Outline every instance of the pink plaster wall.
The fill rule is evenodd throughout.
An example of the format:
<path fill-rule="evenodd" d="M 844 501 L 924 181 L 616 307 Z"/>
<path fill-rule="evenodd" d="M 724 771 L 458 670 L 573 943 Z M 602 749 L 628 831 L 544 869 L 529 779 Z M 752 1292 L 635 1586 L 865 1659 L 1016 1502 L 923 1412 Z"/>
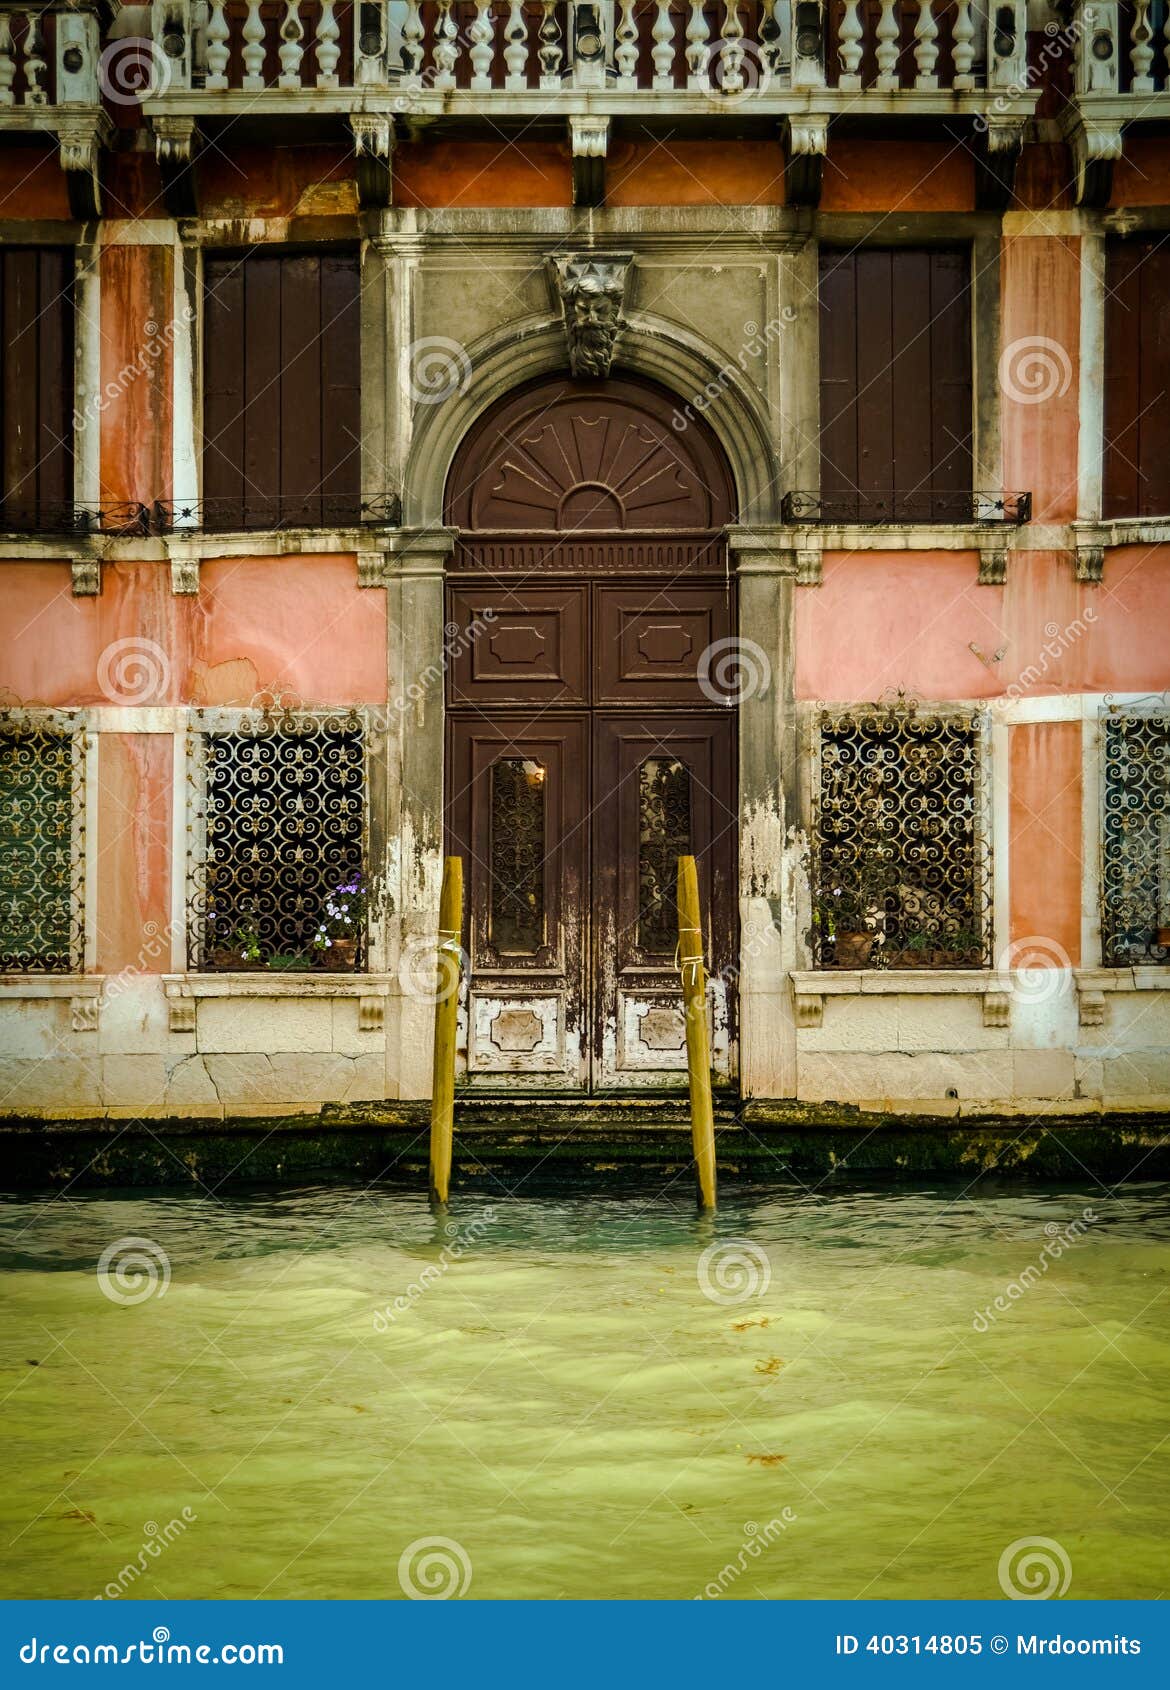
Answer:
<path fill-rule="evenodd" d="M 151 974 L 169 970 L 170 875 L 173 789 L 172 740 L 168 734 L 102 734 L 99 745 L 97 954 L 98 970 L 111 974 L 127 968 Z"/>
<path fill-rule="evenodd" d="M 0 564 L 0 694 L 7 702 L 53 705 L 248 704 L 259 690 L 277 687 L 314 705 L 386 701 L 386 594 L 357 588 L 353 555 L 263 559 L 223 559 L 204 564 L 198 597 L 174 596 L 165 562 L 105 564 L 101 596 L 73 598 L 66 564 Z"/>
<path fill-rule="evenodd" d="M 1010 930 L 1012 943 L 1020 947 L 1014 959 L 1018 966 L 1057 966 L 1080 963 L 1082 867 L 1082 733 L 1080 721 L 1019 725 L 1009 731 Z"/>
<path fill-rule="evenodd" d="M 1014 491 L 1031 490 L 1035 521 L 1061 521 L 1075 518 L 1077 501 L 1080 280 L 1080 239 L 1067 236 L 1046 238 L 1031 235 L 1004 238 L 1001 249 L 1002 326 L 999 374 L 1002 399 L 1003 486 Z"/>
<path fill-rule="evenodd" d="M 933 700 L 1055 695 L 1068 692 L 1161 691 L 1170 685 L 1170 546 L 1124 548 L 1108 552 L 1103 585 L 1078 584 L 1070 556 L 1053 552 L 1019 552 L 1010 556 L 1006 587 L 977 585 L 978 555 L 971 553 L 826 554 L 823 586 L 796 592 L 796 696 L 802 700 L 868 701 L 899 688 Z"/>

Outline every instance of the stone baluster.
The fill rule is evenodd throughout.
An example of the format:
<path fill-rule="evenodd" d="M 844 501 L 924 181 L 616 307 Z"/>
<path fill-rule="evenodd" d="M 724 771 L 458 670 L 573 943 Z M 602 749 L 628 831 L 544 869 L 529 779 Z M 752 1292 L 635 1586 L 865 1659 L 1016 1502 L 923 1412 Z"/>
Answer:
<path fill-rule="evenodd" d="M 225 89 L 229 86 L 227 72 L 230 53 L 229 47 L 230 33 L 225 10 L 225 0 L 211 0 L 210 9 L 206 32 L 206 67 L 205 88 L 210 89 Z"/>
<path fill-rule="evenodd" d="M 776 15 L 777 0 L 762 0 L 759 27 L 759 41 L 760 59 L 768 79 L 780 75 L 783 47 L 781 27 Z"/>
<path fill-rule="evenodd" d="M 243 90 L 258 91 L 264 88 L 263 70 L 264 60 L 264 29 L 259 0 L 249 0 L 248 11 L 242 30 L 244 43 L 243 52 L 244 75 L 242 81 Z"/>
<path fill-rule="evenodd" d="M 490 75 L 493 54 L 494 34 L 491 7 L 492 0 L 476 0 L 476 15 L 469 32 L 472 73 L 470 88 L 475 91 L 488 91 L 491 87 Z"/>
<path fill-rule="evenodd" d="M 846 0 L 839 30 L 839 54 L 840 64 L 839 87 L 846 91 L 858 91 L 861 87 L 860 65 L 862 56 L 862 42 L 863 32 L 860 17 L 859 0 Z"/>
<path fill-rule="evenodd" d="M 689 70 L 688 87 L 692 89 L 705 89 L 709 86 L 708 69 L 710 54 L 708 28 L 701 0 L 691 0 L 691 11 L 686 30 L 687 47 L 686 58 Z"/>
<path fill-rule="evenodd" d="M 917 71 L 914 87 L 921 90 L 932 91 L 938 89 L 938 78 L 935 71 L 939 54 L 937 45 L 938 29 L 933 13 L 931 0 L 918 0 L 918 18 L 915 29 L 916 44 L 914 54 Z"/>
<path fill-rule="evenodd" d="M 987 31 L 987 86 L 993 88 L 1025 88 L 1029 86 L 1027 59 L 1027 0 L 1000 0 L 997 4 L 989 5 Z M 1103 0 L 1092 0 L 1085 10 L 1090 17 L 1111 9 L 1116 18 L 1116 3 L 1111 7 Z M 1116 50 L 1111 54 L 1114 83 L 1116 78 Z"/>
<path fill-rule="evenodd" d="M 1154 81 L 1150 71 L 1153 59 L 1153 30 L 1150 20 L 1150 0 L 1135 0 L 1133 24 L 1131 34 L 1132 91 L 1136 93 L 1147 93 L 1154 91 Z"/>
<path fill-rule="evenodd" d="M 652 34 L 654 45 L 652 52 L 653 76 L 652 87 L 659 90 L 668 90 L 674 87 L 673 65 L 675 50 L 674 21 L 670 12 L 670 0 L 657 0 L 657 9 Z"/>
<path fill-rule="evenodd" d="M 743 42 L 743 26 L 739 14 L 740 0 L 725 0 L 723 22 L 721 28 L 721 46 L 719 50 L 719 73 L 718 80 L 721 91 L 727 94 L 737 94 L 744 90 L 743 64 L 745 57 Z"/>
<path fill-rule="evenodd" d="M 0 106 L 12 106 L 15 102 L 12 86 L 16 70 L 9 13 L 0 14 Z"/>
<path fill-rule="evenodd" d="M 435 89 L 449 89 L 456 87 L 455 68 L 458 56 L 458 30 L 451 13 L 452 0 L 439 0 L 438 12 L 435 26 L 434 57 L 435 70 L 434 85 Z"/>
<path fill-rule="evenodd" d="M 279 58 L 282 70 L 277 83 L 283 89 L 300 89 L 302 85 L 300 70 L 304 54 L 304 26 L 300 16 L 300 0 L 285 0 L 286 14 L 280 28 Z"/>
<path fill-rule="evenodd" d="M 970 0 L 957 0 L 952 32 L 952 49 L 954 72 L 953 88 L 957 91 L 972 90 L 976 84 L 973 72 L 975 30 Z"/>
<path fill-rule="evenodd" d="M 875 88 L 886 92 L 899 87 L 898 54 L 899 28 L 895 0 L 881 0 L 881 9 L 876 29 L 876 50 L 877 74 Z"/>
<path fill-rule="evenodd" d="M 616 83 L 617 88 L 624 91 L 634 90 L 637 86 L 638 35 L 634 15 L 634 0 L 621 0 L 621 10 L 616 32 L 615 64 L 618 73 Z"/>
<path fill-rule="evenodd" d="M 41 79 L 47 67 L 44 51 L 44 41 L 40 29 L 40 16 L 31 13 L 27 15 L 28 25 L 24 43 L 24 68 L 25 84 L 24 105 L 29 106 L 46 106 L 49 100 L 47 89 L 41 86 Z"/>
<path fill-rule="evenodd" d="M 545 89 L 561 87 L 562 78 L 563 52 L 561 30 L 556 14 L 556 0 L 543 0 L 541 24 L 539 30 L 539 45 L 538 55 L 541 67 L 540 86 Z"/>
<path fill-rule="evenodd" d="M 321 88 L 336 89 L 339 85 L 337 70 L 340 55 L 339 42 L 340 30 L 335 17 L 334 0 L 322 0 L 315 40 L 317 70 L 316 85 Z"/>
<path fill-rule="evenodd" d="M 404 75 L 404 83 L 407 88 L 416 89 L 421 86 L 424 31 L 421 10 L 418 0 L 409 0 L 402 28 L 401 59 Z"/>
<path fill-rule="evenodd" d="M 527 88 L 527 64 L 528 58 L 527 25 L 521 0 L 510 0 L 509 14 L 504 29 L 505 46 L 504 59 L 506 72 L 504 88 L 514 91 L 521 91 Z"/>

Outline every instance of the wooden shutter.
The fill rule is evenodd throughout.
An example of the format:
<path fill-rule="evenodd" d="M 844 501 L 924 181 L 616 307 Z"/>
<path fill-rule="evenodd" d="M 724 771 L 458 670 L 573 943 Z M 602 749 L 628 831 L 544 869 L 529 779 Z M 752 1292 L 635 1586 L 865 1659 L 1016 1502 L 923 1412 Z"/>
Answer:
<path fill-rule="evenodd" d="M 820 265 L 821 447 L 822 509 L 825 517 L 851 521 L 927 521 L 970 520 L 972 470 L 971 439 L 972 395 L 969 261 L 965 251 L 867 248 L 852 253 L 822 250 Z"/>
<path fill-rule="evenodd" d="M 73 252 L 67 248 L 6 248 L 0 251 L 0 408 L 3 444 L 3 525 L 25 529 L 67 525 L 73 498 Z"/>
<path fill-rule="evenodd" d="M 1162 516 L 1170 514 L 1170 237 L 1164 235 L 1147 240 L 1108 240 L 1106 252 L 1103 514 L 1107 518 Z"/>
<path fill-rule="evenodd" d="M 205 262 L 203 452 L 204 521 L 210 527 L 255 529 L 279 526 L 333 526 L 357 521 L 360 514 L 360 328 L 358 255 L 332 252 L 326 254 L 266 253 L 208 258 Z"/>

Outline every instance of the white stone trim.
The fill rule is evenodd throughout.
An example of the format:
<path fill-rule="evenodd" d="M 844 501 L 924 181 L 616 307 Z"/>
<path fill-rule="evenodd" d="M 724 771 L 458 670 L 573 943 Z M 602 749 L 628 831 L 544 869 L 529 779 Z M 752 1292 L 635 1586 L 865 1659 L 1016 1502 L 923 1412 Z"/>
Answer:
<path fill-rule="evenodd" d="M 74 411 L 76 417 L 86 419 L 81 427 L 74 426 L 74 497 L 79 504 L 98 504 L 101 490 L 100 453 L 101 415 L 95 408 L 101 385 L 101 283 L 98 244 L 77 246 L 75 260 L 74 308 Z M 55 557 L 69 556 L 72 549 L 67 537 L 57 546 Z"/>
<path fill-rule="evenodd" d="M 161 977 L 169 998 L 174 994 L 195 999 L 214 998 L 385 998 L 402 995 L 397 975 L 384 974 L 272 971 L 258 969 L 234 973 L 230 972 L 169 974 Z"/>
<path fill-rule="evenodd" d="M 172 359 L 172 499 L 176 502 L 194 502 L 200 493 L 199 416 L 203 384 L 197 362 L 197 349 L 201 345 L 202 317 L 202 251 L 193 250 L 193 299 L 187 292 L 187 249 L 177 237 L 176 227 L 172 224 L 172 313 L 173 322 Z"/>
<path fill-rule="evenodd" d="M 1077 520 L 1098 521 L 1101 511 L 1104 431 L 1105 325 L 1105 239 L 1100 235 L 1083 234 L 1080 240 L 1080 279 L 1078 479 Z"/>

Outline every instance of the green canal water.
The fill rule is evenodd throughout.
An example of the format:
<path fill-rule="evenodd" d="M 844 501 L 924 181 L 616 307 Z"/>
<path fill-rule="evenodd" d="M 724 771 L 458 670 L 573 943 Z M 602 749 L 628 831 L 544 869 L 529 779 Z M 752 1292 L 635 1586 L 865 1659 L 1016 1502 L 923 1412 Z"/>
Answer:
<path fill-rule="evenodd" d="M 0 1595 L 7 1597 L 389 1597 L 454 1590 L 478 1598 L 1000 1597 L 1002 1582 L 1083 1597 L 1158 1597 L 1170 1594 L 1170 1187 L 1134 1184 L 1108 1192 L 1087 1178 L 1083 1189 L 921 1187 L 724 1189 L 717 1219 L 696 1219 L 687 1191 L 461 1196 L 444 1221 L 414 1193 L 336 1188 L 211 1198 L 175 1195 L 14 1198 L 0 1203 L 3 1447 Z"/>

